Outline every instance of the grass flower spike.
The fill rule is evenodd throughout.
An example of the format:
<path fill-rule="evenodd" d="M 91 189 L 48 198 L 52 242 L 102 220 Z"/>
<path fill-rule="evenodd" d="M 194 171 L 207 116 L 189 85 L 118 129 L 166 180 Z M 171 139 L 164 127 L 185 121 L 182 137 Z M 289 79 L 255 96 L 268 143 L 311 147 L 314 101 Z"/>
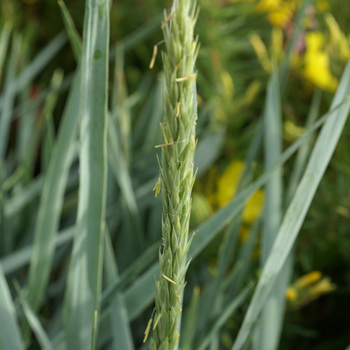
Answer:
<path fill-rule="evenodd" d="M 196 93 L 196 80 L 195 63 L 198 52 L 198 41 L 194 39 L 194 29 L 197 16 L 196 5 L 190 0 L 174 0 L 171 13 L 165 17 L 162 27 L 165 40 L 166 52 L 162 55 L 164 67 L 165 79 L 164 97 L 165 111 L 164 121 L 161 125 L 163 140 L 161 160 L 161 184 L 163 207 L 162 227 L 163 235 L 163 245 L 159 254 L 160 264 L 160 275 L 159 280 L 156 284 L 156 319 L 160 320 L 153 331 L 150 349 L 172 349 L 177 348 L 178 342 L 182 307 L 182 296 L 185 284 L 184 279 L 188 264 L 186 256 L 190 243 L 188 237 L 191 206 L 191 194 L 194 181 L 193 159 L 196 146 L 195 129 L 197 116 Z"/>

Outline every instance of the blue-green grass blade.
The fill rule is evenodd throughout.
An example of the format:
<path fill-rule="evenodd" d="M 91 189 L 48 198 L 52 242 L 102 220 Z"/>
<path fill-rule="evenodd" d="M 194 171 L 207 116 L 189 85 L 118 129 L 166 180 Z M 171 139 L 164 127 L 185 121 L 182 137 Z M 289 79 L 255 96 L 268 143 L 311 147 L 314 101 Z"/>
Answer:
<path fill-rule="evenodd" d="M 303 28 L 302 21 L 304 18 L 307 8 L 312 4 L 314 0 L 303 0 L 296 16 L 295 25 L 292 36 L 286 51 L 286 55 L 281 65 L 280 74 L 280 81 L 281 91 L 284 91 L 285 86 L 286 86 L 289 69 L 290 59 L 298 39 Z"/>
<path fill-rule="evenodd" d="M 20 300 L 24 314 L 32 330 L 35 335 L 38 342 L 41 348 L 41 349 L 48 350 L 54 350 L 53 346 L 50 341 L 48 336 L 45 331 L 40 321 L 37 316 L 32 309 L 25 298 L 22 296 L 20 296 Z"/>
<path fill-rule="evenodd" d="M 163 19 L 163 14 L 160 14 L 155 17 L 124 38 L 119 42 L 118 42 L 111 47 L 111 52 L 110 59 L 114 59 L 116 54 L 116 50 L 118 45 L 122 45 L 125 52 L 130 50 L 150 36 L 157 30 L 158 31 Z"/>
<path fill-rule="evenodd" d="M 16 313 L 15 309 L 10 292 L 1 265 L 0 266 L 0 325 L 1 323 L 0 332 L 0 348 L 3 350 L 24 350 L 24 346 L 22 342 L 19 328 L 17 322 L 16 317 Z"/>
<path fill-rule="evenodd" d="M 140 95 L 142 94 L 146 96 L 143 102 L 143 106 L 135 121 L 132 132 L 133 134 L 133 139 L 134 147 L 142 147 L 142 153 L 149 152 L 154 153 L 155 142 L 161 143 L 161 137 L 158 126 L 163 114 L 162 93 L 162 87 L 161 82 L 156 82 L 152 87 L 143 91 L 140 88 Z M 144 91 L 150 91 L 145 94 Z"/>
<path fill-rule="evenodd" d="M 42 176 L 38 176 L 37 178 L 32 180 L 32 182 L 20 192 L 15 194 L 11 197 L 7 199 L 5 203 L 4 214 L 6 218 L 13 218 L 27 205 L 38 198 L 40 194 L 44 182 Z"/>
<path fill-rule="evenodd" d="M 102 305 L 104 305 L 119 291 L 125 289 L 125 287 L 129 285 L 131 281 L 137 277 L 141 272 L 148 268 L 151 264 L 157 257 L 158 250 L 160 244 L 156 243 L 151 246 L 132 264 L 112 283 L 103 291 L 102 298 Z"/>
<path fill-rule="evenodd" d="M 135 226 L 139 229 L 135 233 L 135 237 L 137 237 L 135 244 L 135 248 L 139 251 L 140 245 L 142 242 L 141 230 L 141 226 L 137 204 L 132 182 L 126 162 L 125 158 L 123 157 L 119 142 L 118 141 L 118 134 L 114 122 L 111 120 L 109 120 L 107 135 L 108 141 L 108 158 L 111 171 L 120 188 L 123 198 L 125 201 L 128 210 L 130 214 L 134 221 Z"/>
<path fill-rule="evenodd" d="M 274 350 L 277 346 L 281 329 L 284 311 L 285 291 L 287 282 L 280 273 L 276 280 L 275 285 L 264 306 L 261 317 L 257 325 L 253 347 L 256 350 Z M 264 139 L 265 169 L 271 166 L 279 159 L 282 149 L 282 129 L 279 84 L 277 72 L 274 68 L 268 84 L 264 115 Z M 263 267 L 267 259 L 276 237 L 282 216 L 283 191 L 282 178 L 282 167 L 275 169 L 265 187 L 265 201 L 263 227 L 262 234 L 261 267 Z"/>
<path fill-rule="evenodd" d="M 134 348 L 131 332 L 129 324 L 129 320 L 125 304 L 123 295 L 120 293 L 116 293 L 110 301 L 111 309 L 111 324 L 113 331 L 111 335 L 112 337 L 113 349 L 118 350 L 133 350 Z M 105 232 L 105 262 L 106 282 L 109 284 L 116 280 L 118 277 L 118 270 L 114 255 L 112 244 L 108 232 Z"/>
<path fill-rule="evenodd" d="M 73 83 L 71 92 L 69 96 L 57 139 L 44 180 L 42 188 L 38 214 L 35 227 L 33 247 L 29 272 L 28 291 L 28 302 L 34 311 L 39 306 L 45 292 L 47 285 L 54 255 L 55 241 L 55 235 L 58 227 L 66 184 L 74 151 L 79 112 L 79 91 L 80 77 L 78 74 Z"/>
<path fill-rule="evenodd" d="M 0 82 L 1 82 L 3 74 L 3 66 L 8 48 L 9 43 L 10 41 L 10 37 L 12 29 L 11 23 L 7 22 L 6 22 L 1 29 L 0 42 Z"/>
<path fill-rule="evenodd" d="M 65 4 L 63 0 L 58 0 L 58 4 L 61 10 L 62 15 L 64 23 L 73 51 L 76 61 L 78 62 L 80 61 L 82 46 L 81 39 L 79 34 L 76 28 L 73 20 L 70 14 L 68 9 Z"/>
<path fill-rule="evenodd" d="M 240 330 L 232 350 L 239 350 L 244 345 L 261 310 L 287 257 L 292 248 L 310 205 L 319 183 L 330 160 L 341 133 L 349 112 L 350 106 L 349 96 L 350 84 L 350 61 L 344 72 L 339 86 L 330 108 L 332 112 L 322 128 L 301 181 L 281 224 L 278 234 L 270 254 L 264 267 L 256 289 Z"/>
<path fill-rule="evenodd" d="M 3 102 L 2 109 L 0 106 L 0 167 L 4 160 L 7 148 L 8 140 L 10 133 L 10 126 L 12 114 L 11 113 L 13 107 L 15 96 L 15 92 L 11 87 L 15 77 L 18 64 L 19 50 L 20 44 L 19 37 L 15 35 L 12 45 L 10 56 L 7 67 L 5 78 L 3 97 Z"/>
<path fill-rule="evenodd" d="M 200 296 L 200 287 L 196 286 L 193 291 L 192 298 L 189 307 L 185 311 L 184 315 L 183 328 L 182 334 L 180 340 L 180 348 L 183 350 L 189 350 L 193 349 L 195 338 L 198 319 L 198 312 Z"/>
<path fill-rule="evenodd" d="M 66 41 L 66 36 L 63 34 L 58 34 L 55 38 L 51 40 L 49 44 L 38 54 L 32 62 L 28 64 L 18 77 L 11 82 L 10 88 L 16 93 L 23 90 L 45 67 L 57 53 L 62 48 Z M 2 108 L 4 102 L 2 96 L 0 99 L 0 108 Z"/>
<path fill-rule="evenodd" d="M 302 174 L 305 169 L 306 163 L 309 156 L 312 143 L 312 134 L 309 138 L 299 150 L 296 157 L 291 174 L 288 185 L 287 194 L 287 202 L 289 202 L 294 194 L 302 176 Z M 322 91 L 317 89 L 314 94 L 312 100 L 305 127 L 306 130 L 309 130 L 315 122 L 319 114 L 319 110 L 321 101 Z"/>
<path fill-rule="evenodd" d="M 31 104 L 30 95 L 30 88 L 26 87 L 20 92 L 19 101 L 20 107 L 16 113 L 14 108 L 12 112 L 14 116 L 15 114 L 19 115 L 19 127 L 18 136 L 16 142 L 17 149 L 16 150 L 17 160 L 24 172 L 28 177 L 31 177 L 28 170 L 32 168 L 31 164 L 35 163 L 34 159 L 35 155 L 32 145 L 33 141 L 32 135 L 34 134 L 36 113 L 34 108 L 25 108 L 26 103 L 24 103 L 29 101 L 29 105 Z"/>
<path fill-rule="evenodd" d="M 154 264 L 128 288 L 125 290 L 124 295 L 126 305 L 130 321 L 134 320 L 142 311 L 154 301 L 155 287 L 154 282 L 155 276 L 159 275 L 159 268 L 158 264 Z M 153 281 L 153 285 L 149 282 Z"/>
<path fill-rule="evenodd" d="M 45 102 L 43 111 L 44 117 L 44 137 L 42 145 L 42 162 L 43 172 L 46 173 L 48 167 L 52 157 L 52 153 L 54 145 L 55 131 L 53 116 L 54 111 L 57 101 L 58 97 L 58 93 L 57 91 L 62 82 L 63 76 L 63 71 L 59 69 L 55 70 L 50 84 L 52 89 Z"/>
<path fill-rule="evenodd" d="M 227 299 L 230 300 L 234 299 L 238 294 L 241 289 L 242 284 L 247 275 L 249 270 L 252 266 L 252 257 L 253 251 L 256 246 L 257 239 L 261 224 L 262 219 L 261 218 L 256 222 L 254 223 L 250 231 L 248 239 L 242 246 L 238 254 L 236 265 L 232 272 L 233 276 L 228 276 L 229 285 L 227 295 Z"/>
<path fill-rule="evenodd" d="M 89 349 L 91 345 L 91 333 L 93 328 L 94 316 L 95 311 L 99 312 L 102 272 L 102 252 L 103 248 L 102 231 L 105 210 L 106 184 L 106 165 L 107 155 L 106 150 L 107 98 L 108 67 L 109 47 L 109 1 L 95 0 L 87 0 L 85 6 L 84 30 L 81 63 L 80 110 L 80 177 L 78 209 L 76 230 L 66 289 L 64 317 L 67 348 L 72 349 Z"/>
<path fill-rule="evenodd" d="M 223 130 L 219 130 L 217 131 L 213 131 L 205 134 L 201 138 L 198 144 L 194 158 L 194 168 L 197 169 L 198 167 L 198 176 L 205 173 L 215 161 L 218 157 L 222 148 L 224 140 L 223 134 Z"/>
<path fill-rule="evenodd" d="M 241 293 L 226 306 L 225 309 L 218 318 L 217 318 L 212 326 L 205 336 L 201 341 L 199 346 L 196 348 L 199 350 L 205 350 L 211 341 L 216 332 L 226 323 L 228 319 L 233 313 L 247 298 L 249 294 L 253 288 L 253 283 L 251 282 L 243 289 Z"/>
<path fill-rule="evenodd" d="M 10 274 L 27 265 L 30 261 L 32 253 L 33 247 L 34 246 L 30 245 L 17 250 L 4 257 L 0 260 L 3 270 L 4 274 L 6 275 Z M 57 234 L 54 238 L 54 243 L 56 248 L 68 243 L 72 240 L 75 229 L 75 227 L 71 227 L 64 230 Z"/>

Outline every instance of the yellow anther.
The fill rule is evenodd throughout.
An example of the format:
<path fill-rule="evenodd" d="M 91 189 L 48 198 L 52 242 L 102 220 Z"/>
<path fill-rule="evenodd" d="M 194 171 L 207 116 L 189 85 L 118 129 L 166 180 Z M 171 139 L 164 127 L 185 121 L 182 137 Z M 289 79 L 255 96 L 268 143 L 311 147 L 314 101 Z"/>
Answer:
<path fill-rule="evenodd" d="M 156 44 L 153 48 L 153 52 L 149 67 L 151 70 L 154 66 L 154 64 L 156 59 L 158 48 L 157 50 L 157 46 Z"/>
<path fill-rule="evenodd" d="M 163 29 L 166 25 L 171 19 L 173 16 L 175 12 L 173 11 L 172 11 L 165 20 L 162 24 L 161 28 Z"/>
<path fill-rule="evenodd" d="M 175 282 L 171 279 L 165 275 L 163 273 L 162 277 L 164 277 L 167 281 L 171 282 L 171 283 L 176 285 L 176 282 Z"/>
<path fill-rule="evenodd" d="M 175 81 L 178 82 L 182 82 L 187 80 L 193 78 L 193 79 L 197 77 L 196 76 L 197 74 L 195 73 L 184 77 L 176 78 Z"/>
<path fill-rule="evenodd" d="M 176 107 L 176 117 L 178 117 L 180 113 L 180 102 L 177 102 Z"/>
<path fill-rule="evenodd" d="M 153 189 L 154 192 L 155 190 L 155 196 L 156 198 L 159 193 L 160 193 L 161 185 L 161 179 L 159 176 L 158 180 Z"/>
<path fill-rule="evenodd" d="M 174 144 L 174 142 L 169 142 L 171 143 L 160 144 L 162 145 L 156 145 L 155 148 L 157 148 L 166 147 Z"/>
<path fill-rule="evenodd" d="M 159 314 L 156 319 L 154 323 L 153 329 L 154 331 L 156 327 L 160 320 L 162 316 L 162 314 Z"/>
<path fill-rule="evenodd" d="M 151 318 L 148 322 L 146 329 L 144 333 L 145 337 L 144 335 L 143 343 L 145 343 L 147 340 L 150 330 L 150 329 L 153 319 Z"/>

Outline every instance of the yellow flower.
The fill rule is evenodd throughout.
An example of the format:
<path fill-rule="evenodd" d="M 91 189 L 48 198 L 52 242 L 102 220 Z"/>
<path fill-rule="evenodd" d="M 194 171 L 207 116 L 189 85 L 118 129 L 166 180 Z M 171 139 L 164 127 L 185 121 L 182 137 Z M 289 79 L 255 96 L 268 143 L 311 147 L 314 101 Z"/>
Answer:
<path fill-rule="evenodd" d="M 287 300 L 292 301 L 296 300 L 296 299 L 298 295 L 297 291 L 293 287 L 289 287 L 286 292 L 286 296 Z"/>
<path fill-rule="evenodd" d="M 195 192 L 193 192 L 192 198 L 191 219 L 191 225 L 192 227 L 197 226 L 203 222 L 209 217 L 210 217 L 212 213 L 212 209 L 210 204 L 207 198 L 203 195 L 199 193 Z"/>
<path fill-rule="evenodd" d="M 272 64 L 269 57 L 267 49 L 261 38 L 256 34 L 252 34 L 249 39 L 251 44 L 252 45 L 257 56 L 261 64 L 266 72 L 271 72 L 272 66 Z"/>
<path fill-rule="evenodd" d="M 262 211 L 264 203 L 264 194 L 263 190 L 258 190 L 258 191 L 253 194 L 253 195 L 248 201 L 244 210 L 243 215 L 243 221 L 247 223 L 253 223 L 260 215 Z"/>
<path fill-rule="evenodd" d="M 328 1 L 326 0 L 319 0 L 315 2 L 315 5 L 318 10 L 322 12 L 324 12 L 330 10 L 330 5 Z"/>
<path fill-rule="evenodd" d="M 336 289 L 336 285 L 332 283 L 328 277 L 323 278 L 323 279 L 313 286 L 309 288 L 308 293 L 309 291 L 309 295 L 315 298 L 319 297 L 321 295 L 329 293 L 335 290 Z"/>
<path fill-rule="evenodd" d="M 324 37 L 322 33 L 318 31 L 314 31 L 306 34 L 306 51 L 304 59 L 305 64 L 304 71 L 304 76 L 310 81 L 317 86 L 323 89 L 333 91 L 337 88 L 337 79 L 331 74 L 330 69 L 330 65 L 329 58 L 328 54 L 324 51 L 323 47 L 324 43 Z"/>
<path fill-rule="evenodd" d="M 219 177 L 217 187 L 218 185 L 217 196 L 216 194 L 218 208 L 220 208 L 224 206 L 230 202 L 236 193 L 237 188 L 238 184 L 243 172 L 244 168 L 244 163 L 240 161 L 234 161 L 227 167 L 223 174 Z"/>
<path fill-rule="evenodd" d="M 285 135 L 288 140 L 293 141 L 299 138 L 305 133 L 305 129 L 294 124 L 292 121 L 289 120 L 284 122 L 283 127 Z"/>
<path fill-rule="evenodd" d="M 331 48 L 330 46 L 331 51 L 334 55 L 339 56 L 342 60 L 347 61 L 350 57 L 350 44 L 348 39 L 344 33 L 341 30 L 338 24 L 333 16 L 328 12 L 325 16 L 325 20 L 329 30 L 330 34 L 330 42 Z"/>
<path fill-rule="evenodd" d="M 224 206 L 230 202 L 235 195 L 237 190 L 238 185 L 244 169 L 244 163 L 240 161 L 233 161 L 219 178 L 218 183 L 216 198 L 217 198 L 217 206 L 220 208 Z M 243 215 L 243 221 L 247 223 L 251 223 L 255 221 L 260 215 L 263 208 L 264 200 L 264 193 L 262 190 L 258 190 L 248 201 L 244 210 Z"/>
<path fill-rule="evenodd" d="M 256 6 L 256 11 L 262 13 L 267 13 L 267 17 L 270 23 L 274 26 L 280 27 L 284 27 L 292 20 L 296 7 L 296 1 L 290 0 L 292 1 L 270 0 L 260 0 Z"/>
<path fill-rule="evenodd" d="M 291 301 L 295 305 L 302 306 L 316 299 L 321 295 L 331 292 L 336 289 L 336 285 L 332 283 L 328 277 L 322 278 L 322 273 L 319 271 L 313 271 L 301 277 L 289 287 L 286 291 L 286 296 L 287 300 Z"/>
<path fill-rule="evenodd" d="M 316 270 L 317 271 L 313 271 L 299 278 L 294 285 L 296 288 L 301 289 L 302 289 L 320 280 L 322 276 L 322 274 L 321 272 Z"/>

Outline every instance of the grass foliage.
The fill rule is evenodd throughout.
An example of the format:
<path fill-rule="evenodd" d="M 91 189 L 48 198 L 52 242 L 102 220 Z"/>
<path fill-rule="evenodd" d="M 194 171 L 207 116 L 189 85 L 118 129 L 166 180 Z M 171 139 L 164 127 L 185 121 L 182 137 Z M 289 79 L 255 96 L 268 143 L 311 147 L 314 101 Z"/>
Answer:
<path fill-rule="evenodd" d="M 164 3 L 157 0 L 131 5 L 100 0 L 86 0 L 84 8 L 58 0 L 53 12 L 37 1 L 3 1 L 0 23 L 0 291 L 0 350 L 44 349 L 185 350 L 252 349 L 256 350 L 293 349 L 346 349 L 350 342 L 346 324 L 350 285 L 349 260 L 350 239 L 347 221 L 350 216 L 348 116 L 350 105 L 350 44 L 344 24 L 350 15 L 325 1 L 287 1 L 276 6 L 265 1 L 174 0 L 162 17 Z M 47 16 L 48 33 L 35 22 Z M 33 21 L 26 22 L 19 14 L 22 7 Z M 56 27 L 60 34 L 50 35 Z"/>

